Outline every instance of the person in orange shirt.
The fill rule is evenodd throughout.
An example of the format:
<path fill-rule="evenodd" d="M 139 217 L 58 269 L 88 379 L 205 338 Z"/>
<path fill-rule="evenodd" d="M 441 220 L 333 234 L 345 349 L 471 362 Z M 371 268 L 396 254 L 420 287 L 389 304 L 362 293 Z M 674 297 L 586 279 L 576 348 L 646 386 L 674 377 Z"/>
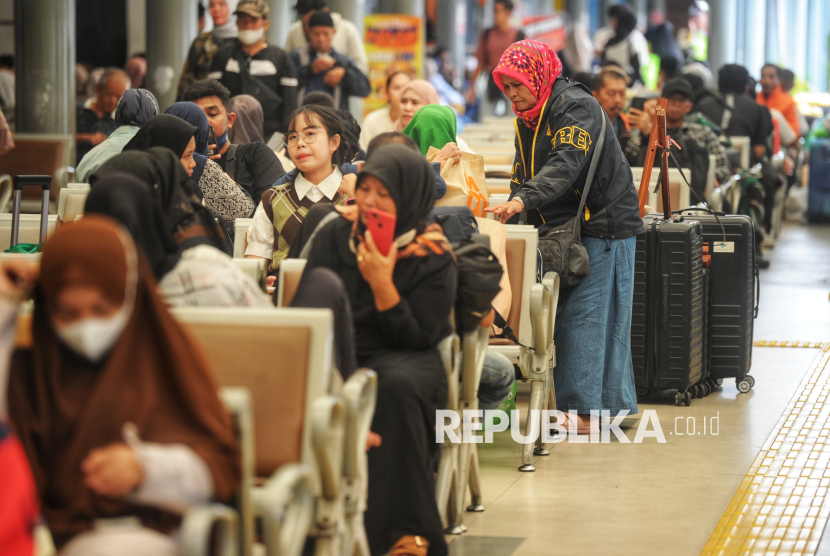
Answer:
<path fill-rule="evenodd" d="M 759 104 L 781 112 L 795 133 L 797 142 L 800 126 L 799 118 L 796 104 L 793 98 L 782 89 L 778 73 L 778 67 L 768 63 L 763 66 L 761 72 L 761 78 L 760 82 L 762 91 L 757 94 L 756 100 Z"/>

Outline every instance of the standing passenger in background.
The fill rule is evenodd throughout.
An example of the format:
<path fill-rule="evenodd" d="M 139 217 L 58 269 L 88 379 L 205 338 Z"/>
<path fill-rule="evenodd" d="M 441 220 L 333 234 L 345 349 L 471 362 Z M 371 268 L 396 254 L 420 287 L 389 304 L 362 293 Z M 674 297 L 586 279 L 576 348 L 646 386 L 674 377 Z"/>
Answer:
<path fill-rule="evenodd" d="M 102 143 L 118 127 L 113 116 L 120 99 L 130 85 L 130 78 L 123 70 L 116 68 L 110 68 L 103 73 L 99 82 L 95 88 L 96 96 L 77 106 L 76 119 L 76 163 L 80 162 L 83 157 L 94 147 Z"/>
<path fill-rule="evenodd" d="M 606 43 L 601 56 L 601 63 L 609 62 L 620 66 L 633 82 L 643 82 L 641 68 L 645 66 L 635 45 L 635 36 L 643 37 L 636 29 L 637 19 L 636 15 L 626 4 L 617 5 L 615 33 Z"/>
<path fill-rule="evenodd" d="M 265 120 L 264 134 L 267 141 L 276 132 L 283 133 L 287 118 L 297 105 L 297 81 L 294 68 L 287 53 L 278 47 L 267 43 L 265 39 L 265 32 L 270 26 L 270 8 L 264 0 L 240 0 L 234 13 L 237 17 L 238 38 L 218 52 L 213 61 L 208 78 L 220 81 L 230 92 L 231 96 L 249 94 L 257 99 L 262 106 Z"/>
<path fill-rule="evenodd" d="M 350 59 L 363 73 L 368 73 L 368 61 L 361 34 L 356 25 L 352 22 L 343 18 L 339 13 L 332 12 L 331 15 L 336 33 L 333 40 L 333 48 Z M 309 21 L 312 15 L 317 11 L 329 12 L 329 7 L 326 0 L 297 0 L 295 7 L 299 20 L 293 23 L 289 31 L 285 47 L 287 53 L 299 48 L 308 47 L 310 34 Z"/>
<path fill-rule="evenodd" d="M 371 85 L 364 71 L 349 58 L 333 48 L 333 40 L 337 32 L 331 15 L 324 11 L 317 11 L 309 18 L 309 46 L 295 49 L 289 54 L 296 70 L 300 88 L 300 98 L 311 92 L 324 92 L 332 96 L 336 107 L 348 110 L 349 104 L 349 96 L 366 97 L 371 93 Z"/>
<path fill-rule="evenodd" d="M 395 131 L 395 121 L 401 116 L 401 98 L 404 87 L 411 81 L 410 75 L 404 71 L 396 71 L 387 77 L 385 90 L 389 104 L 382 108 L 376 110 L 364 117 L 361 127 L 360 145 L 366 151 L 373 138 L 385 132 Z"/>
<path fill-rule="evenodd" d="M 504 96 L 491 75 L 504 51 L 512 44 L 525 38 L 524 32 L 512 26 L 511 18 L 514 7 L 512 0 L 498 0 L 494 3 L 493 12 L 494 26 L 483 31 L 475 55 L 478 60 L 478 64 L 470 79 L 470 88 L 467 95 L 467 100 L 472 103 L 475 99 L 475 84 L 482 71 L 486 71 L 487 81 L 487 92 L 486 97 L 490 107 L 489 111 L 498 115 L 502 115 L 506 112 Z"/>
<path fill-rule="evenodd" d="M 178 100 L 182 100 L 185 90 L 195 82 L 207 78 L 210 71 L 213 58 L 219 50 L 225 46 L 233 39 L 237 37 L 236 15 L 234 13 L 238 0 L 210 0 L 209 10 L 214 26 L 212 30 L 201 34 L 191 44 L 181 75 L 178 87 Z"/>

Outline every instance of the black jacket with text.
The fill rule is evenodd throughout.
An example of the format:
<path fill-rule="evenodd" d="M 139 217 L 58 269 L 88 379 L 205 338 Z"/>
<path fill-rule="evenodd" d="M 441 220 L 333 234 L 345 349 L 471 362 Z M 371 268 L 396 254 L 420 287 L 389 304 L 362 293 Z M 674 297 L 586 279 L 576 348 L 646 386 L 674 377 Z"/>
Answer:
<path fill-rule="evenodd" d="M 601 131 L 601 118 L 607 118 L 603 109 L 584 85 L 560 77 L 555 82 L 550 96 L 542 112 L 536 129 L 528 129 L 519 118 L 514 121 L 517 136 L 515 141 L 516 155 L 512 169 L 511 198 L 519 197 L 527 209 L 528 222 L 538 225 L 542 234 L 549 229 L 563 224 L 575 216 L 598 135 Z M 639 214 L 639 203 L 630 168 L 616 139 L 613 126 L 606 120 L 605 139 L 593 183 L 589 191 L 582 229 L 584 235 L 606 239 L 623 239 L 637 235 L 644 230 Z"/>

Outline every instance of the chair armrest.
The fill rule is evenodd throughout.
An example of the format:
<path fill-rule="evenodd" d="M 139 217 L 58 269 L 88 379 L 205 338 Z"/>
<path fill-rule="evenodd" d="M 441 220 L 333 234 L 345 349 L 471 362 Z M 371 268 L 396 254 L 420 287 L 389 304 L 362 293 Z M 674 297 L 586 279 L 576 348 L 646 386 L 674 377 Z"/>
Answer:
<path fill-rule="evenodd" d="M 489 344 L 489 328 L 479 327 L 476 330 L 466 333 L 462 341 L 461 400 L 462 409 L 468 409 L 472 403 L 477 401 L 479 384 L 482 376 L 484 362 Z"/>
<path fill-rule="evenodd" d="M 345 406 L 342 400 L 333 396 L 318 397 L 313 403 L 312 412 L 312 441 L 319 473 L 321 492 L 323 499 L 334 502 L 339 497 L 342 473 L 343 457 L 343 448 L 345 433 Z"/>
<path fill-rule="evenodd" d="M 239 521 L 237 512 L 230 507 L 220 504 L 210 504 L 191 507 L 184 515 L 180 532 L 180 544 L 183 556 L 209 556 L 216 554 L 223 556 L 236 556 L 239 552 Z"/>
<path fill-rule="evenodd" d="M 530 309 L 530 313 L 532 328 L 532 335 L 531 348 L 535 351 L 537 355 L 547 350 L 548 343 L 547 339 L 548 333 L 550 302 L 550 291 L 543 284 L 534 284 L 531 290 Z"/>
<path fill-rule="evenodd" d="M 545 274 L 541 283 L 550 291 L 550 312 L 548 322 L 548 341 L 551 346 L 553 345 L 553 341 L 555 329 L 555 322 L 559 299 L 560 279 L 558 273 L 552 271 Z"/>
<path fill-rule="evenodd" d="M 377 392 L 377 375 L 374 371 L 367 369 L 360 369 L 351 375 L 340 392 L 345 404 L 346 419 L 344 477 L 349 480 L 357 479 L 365 460 L 366 442 L 374 414 Z"/>
<path fill-rule="evenodd" d="M 253 503 L 256 515 L 262 519 L 263 537 L 266 547 L 266 553 L 270 556 L 300 556 L 307 538 L 311 532 L 314 519 L 314 491 L 313 468 L 308 464 L 290 463 L 280 467 L 263 486 L 253 490 Z"/>
<path fill-rule="evenodd" d="M 457 335 L 453 333 L 448 336 L 439 342 L 437 346 L 448 380 L 448 396 L 447 409 L 457 411 L 459 377 L 461 364 L 459 355 L 460 349 L 460 341 Z"/>

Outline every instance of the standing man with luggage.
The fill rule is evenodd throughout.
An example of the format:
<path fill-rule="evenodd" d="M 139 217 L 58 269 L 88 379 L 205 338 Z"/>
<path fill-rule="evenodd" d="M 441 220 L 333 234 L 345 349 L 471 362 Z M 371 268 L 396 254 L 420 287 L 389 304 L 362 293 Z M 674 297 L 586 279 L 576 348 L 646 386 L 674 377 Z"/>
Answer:
<path fill-rule="evenodd" d="M 262 106 L 264 115 L 264 135 L 267 142 L 275 132 L 283 133 L 287 118 L 297 105 L 297 81 L 294 68 L 286 52 L 274 45 L 268 45 L 264 38 L 265 31 L 270 27 L 270 8 L 264 0 L 240 0 L 235 11 L 237 18 L 238 38 L 218 52 L 213 60 L 208 78 L 218 80 L 230 90 L 231 96 L 247 94 L 256 98 Z"/>
<path fill-rule="evenodd" d="M 577 218 L 590 264 L 590 274 L 576 285 L 561 289 L 554 336 L 557 347 L 557 364 L 554 371 L 558 409 L 578 413 L 577 432 L 588 432 L 590 410 L 609 410 L 613 416 L 620 411 L 637 412 L 630 341 L 636 235 L 643 231 L 637 194 L 631 173 L 603 109 L 584 85 L 559 77 L 563 66 L 549 46 L 527 39 L 511 45 L 503 55 L 492 76 L 510 101 L 516 114 L 516 152 L 509 202 L 485 209 L 498 215 L 502 222 L 522 216 L 538 227 L 542 239 L 551 230 Z M 595 178 L 586 184 L 589 168 L 603 129 L 602 145 L 595 164 Z M 583 211 L 579 210 L 581 196 L 589 187 Z"/>

